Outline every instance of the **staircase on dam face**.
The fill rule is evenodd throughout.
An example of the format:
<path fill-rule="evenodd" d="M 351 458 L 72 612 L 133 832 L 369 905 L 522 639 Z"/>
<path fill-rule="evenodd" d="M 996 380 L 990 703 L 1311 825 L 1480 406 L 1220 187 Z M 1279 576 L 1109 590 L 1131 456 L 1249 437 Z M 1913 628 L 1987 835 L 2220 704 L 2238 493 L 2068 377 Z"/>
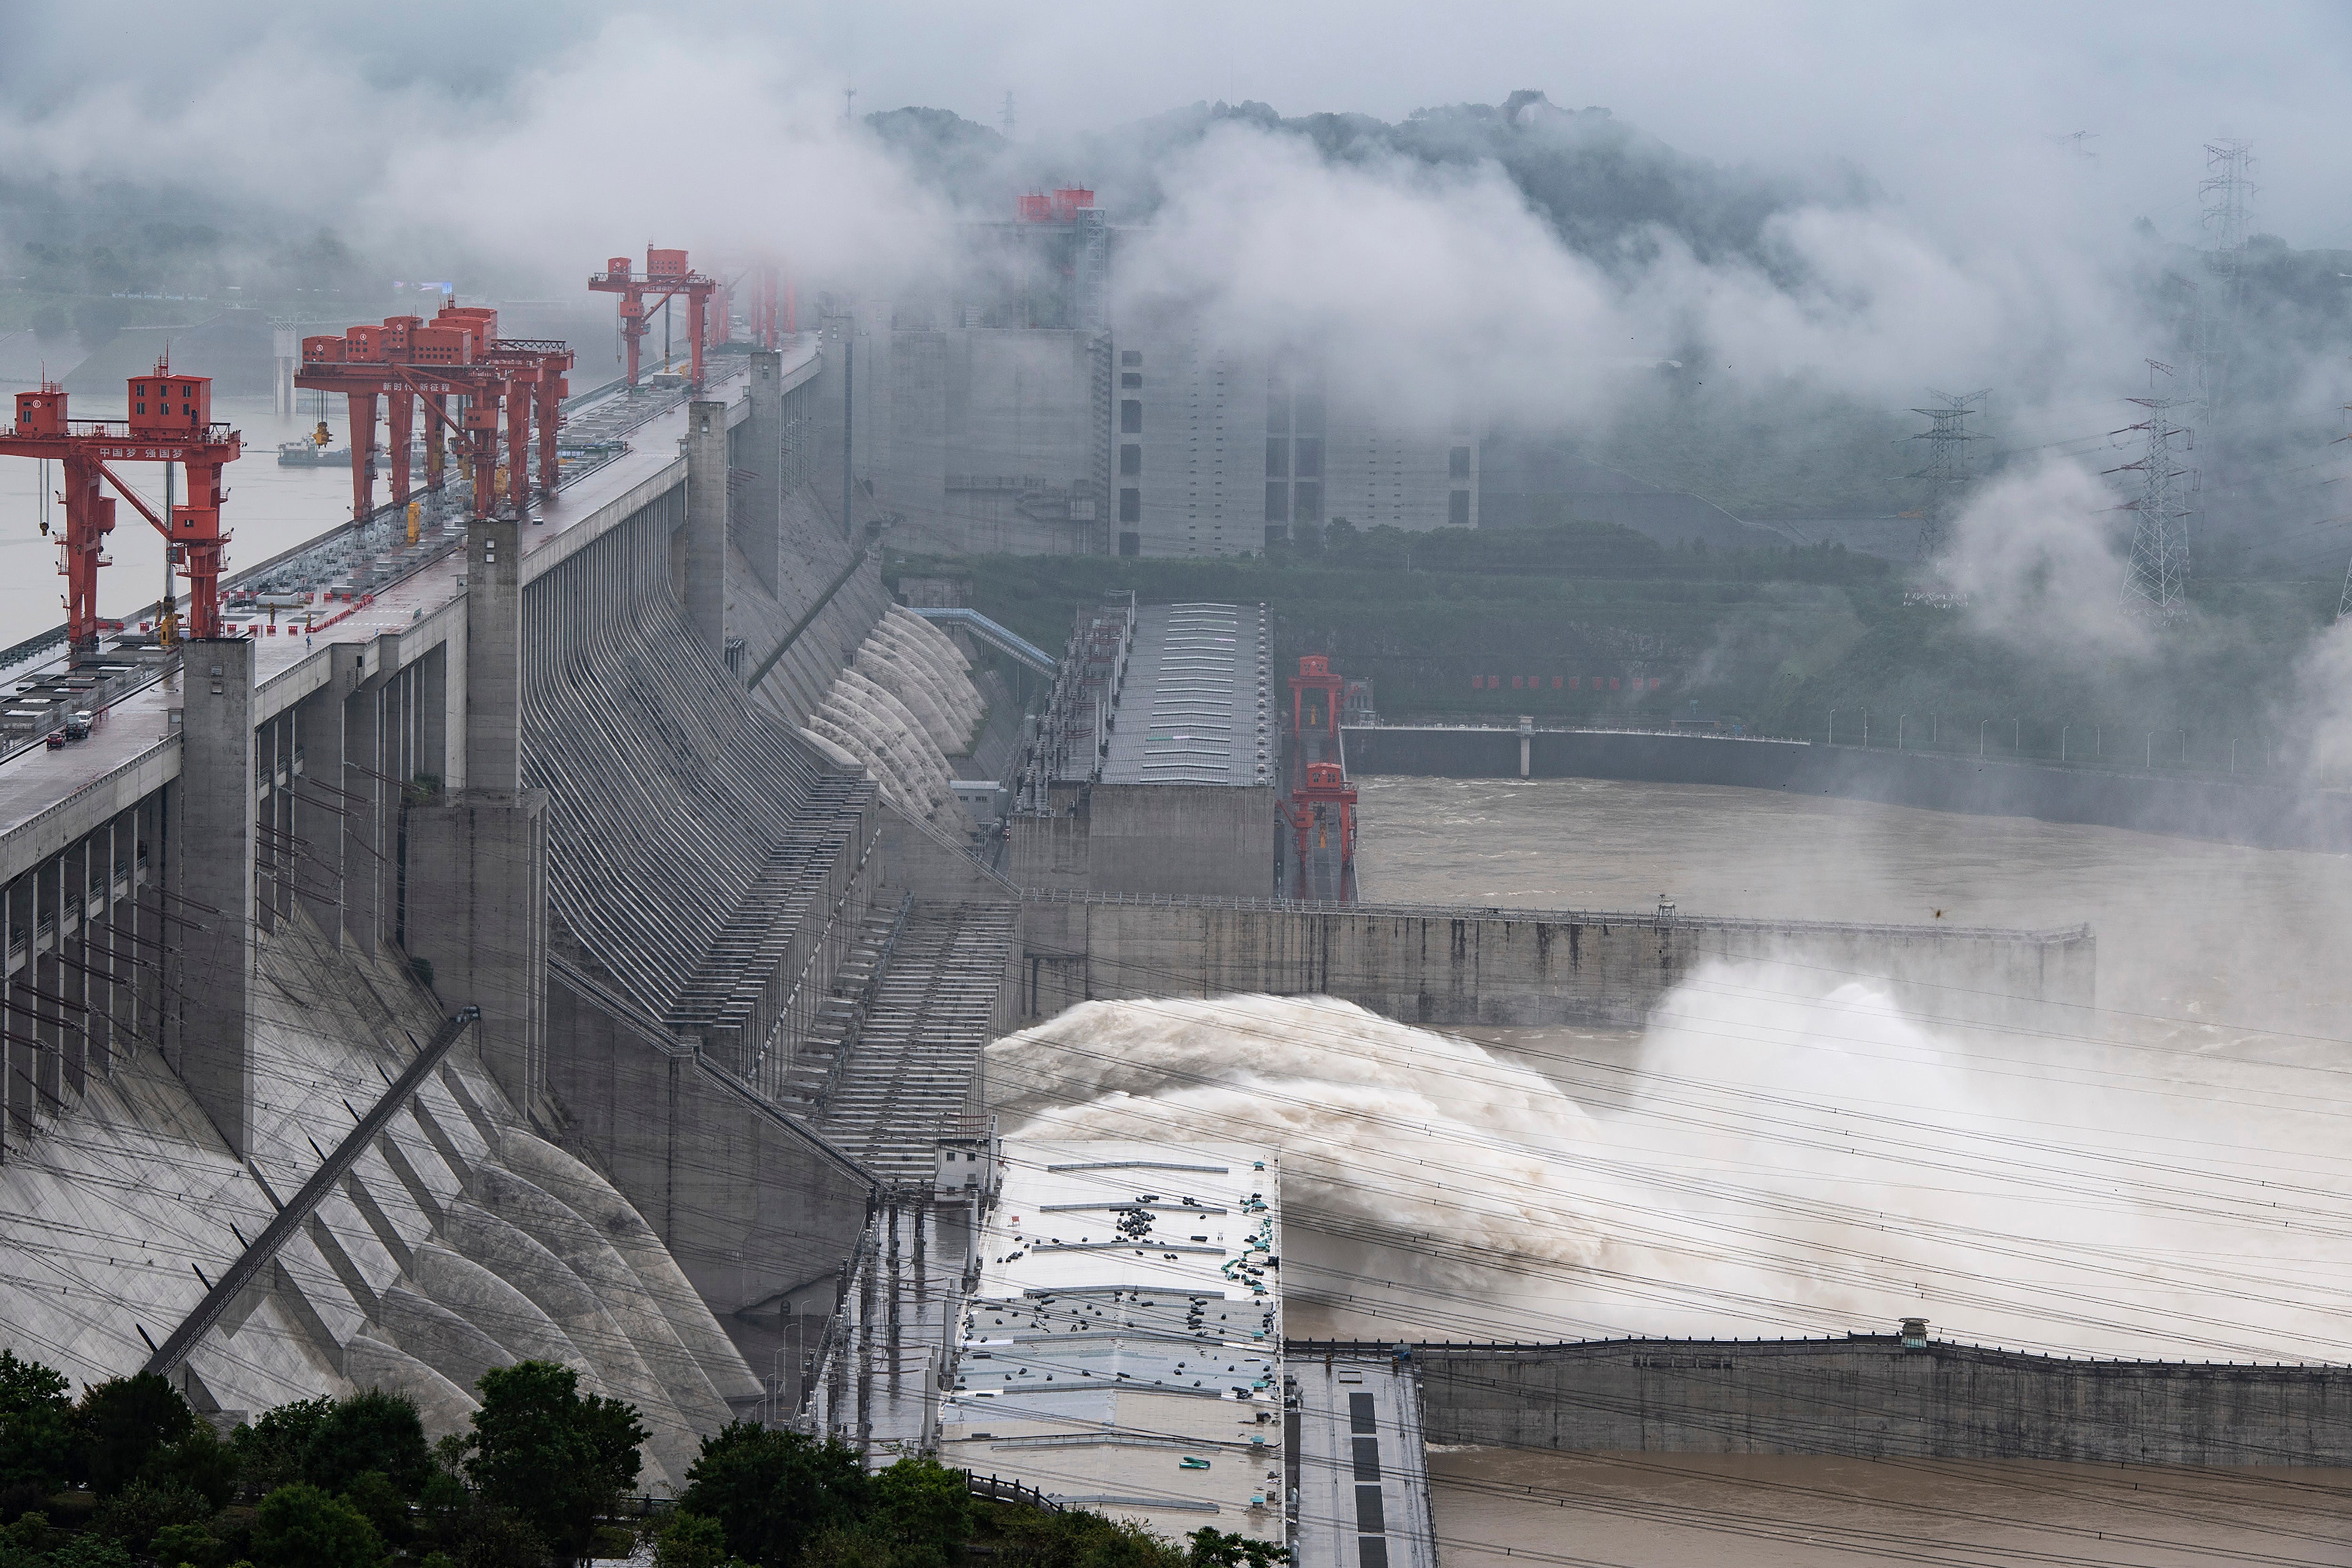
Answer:
<path fill-rule="evenodd" d="M 862 1024 L 845 1047 L 814 1123 L 818 1131 L 891 1187 L 928 1187 L 935 1177 L 938 1139 L 975 1110 L 982 1050 L 995 1032 L 1017 915 L 1013 906 L 965 905 L 909 910 L 873 987 Z"/>
<path fill-rule="evenodd" d="M 814 1011 L 806 1034 L 793 1054 L 791 1068 L 772 1093 L 784 1108 L 812 1119 L 821 1115 L 845 1060 L 847 1049 L 861 1026 L 910 905 L 903 903 L 867 913 L 849 940 L 846 952 L 835 971 L 831 991 Z"/>

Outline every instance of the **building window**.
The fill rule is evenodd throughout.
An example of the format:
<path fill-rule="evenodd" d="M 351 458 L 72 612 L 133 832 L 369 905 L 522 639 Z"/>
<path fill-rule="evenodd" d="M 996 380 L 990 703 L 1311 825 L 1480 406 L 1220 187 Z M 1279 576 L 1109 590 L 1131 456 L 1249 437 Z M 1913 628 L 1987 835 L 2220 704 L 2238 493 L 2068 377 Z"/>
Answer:
<path fill-rule="evenodd" d="M 1465 445 L 1450 447 L 1448 460 L 1449 479 L 1456 480 L 1467 480 L 1471 476 L 1471 448 Z"/>
<path fill-rule="evenodd" d="M 1265 474 L 1268 479 L 1286 478 L 1289 474 L 1289 442 L 1282 437 L 1269 437 L 1265 444 L 1266 460 Z"/>
<path fill-rule="evenodd" d="M 1142 429 L 1142 402 L 1139 399 L 1124 399 L 1120 404 L 1121 432 L 1128 434 L 1140 433 Z"/>
<path fill-rule="evenodd" d="M 1139 556 L 1139 533 L 1135 531 L 1123 531 L 1119 534 L 1118 552 L 1119 555 L 1131 557 Z"/>
<path fill-rule="evenodd" d="M 1121 352 L 1121 363 L 1125 366 L 1139 366 L 1142 362 L 1141 351 L 1129 350 Z"/>
<path fill-rule="evenodd" d="M 1139 476 L 1141 462 L 1141 449 L 1139 444 L 1129 443 L 1121 445 L 1119 459 L 1119 473 L 1123 476 Z"/>
<path fill-rule="evenodd" d="M 1139 389 L 1142 384 L 1142 375 L 1139 373 L 1130 372 L 1122 374 L 1122 387 L 1128 389 Z"/>
<path fill-rule="evenodd" d="M 1288 541 L 1289 530 L 1278 524 L 1267 524 L 1264 531 L 1265 550 L 1271 552 Z"/>
<path fill-rule="evenodd" d="M 1122 488 L 1119 492 L 1119 522 L 1140 522 L 1140 497 L 1139 488 Z"/>
<path fill-rule="evenodd" d="M 1303 523 L 1319 523 L 1321 520 L 1321 487 L 1319 482 L 1302 480 L 1297 484 L 1293 521 Z"/>
<path fill-rule="evenodd" d="M 1265 485 L 1265 521 L 1269 524 L 1286 523 L 1289 520 L 1289 487 L 1285 483 L 1270 482 Z"/>
<path fill-rule="evenodd" d="M 1270 393 L 1268 396 L 1266 427 L 1269 435 L 1286 435 L 1289 429 L 1290 411 L 1289 398 Z"/>
<path fill-rule="evenodd" d="M 1325 427 L 1325 405 L 1323 395 L 1318 392 L 1302 392 L 1297 397 L 1296 424 L 1297 430 L 1306 433 L 1322 434 Z"/>
<path fill-rule="evenodd" d="M 1470 524 L 1470 492 L 1462 489 L 1449 492 L 1448 526 L 1466 529 Z"/>
<path fill-rule="evenodd" d="M 1321 437 L 1301 436 L 1295 440 L 1295 475 L 1300 479 L 1318 479 L 1322 477 L 1322 440 Z"/>

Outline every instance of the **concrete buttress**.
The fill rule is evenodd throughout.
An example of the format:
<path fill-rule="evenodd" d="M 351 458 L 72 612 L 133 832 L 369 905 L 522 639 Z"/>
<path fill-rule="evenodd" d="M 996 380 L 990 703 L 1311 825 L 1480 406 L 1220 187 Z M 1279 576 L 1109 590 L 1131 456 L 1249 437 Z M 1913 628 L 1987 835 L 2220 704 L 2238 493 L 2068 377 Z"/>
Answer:
<path fill-rule="evenodd" d="M 184 665 L 184 752 L 171 863 L 177 904 L 163 912 L 176 970 L 169 1047 L 173 1068 L 233 1152 L 241 1158 L 249 1152 L 252 1102 L 251 1003 L 255 968 L 255 807 L 253 644 L 244 638 L 189 640 Z"/>
<path fill-rule="evenodd" d="M 749 396 L 751 414 L 743 434 L 749 449 L 747 461 L 753 476 L 736 522 L 739 545 L 762 584 L 773 595 L 781 578 L 784 499 L 782 354 L 777 351 L 757 351 L 750 356 Z"/>
<path fill-rule="evenodd" d="M 465 742 L 467 787 L 410 809 L 404 947 L 428 966 L 435 993 L 446 1005 L 481 1007 L 480 1053 L 502 1090 L 525 1111 L 537 1105 L 545 1088 L 544 1004 L 547 956 L 547 794 L 520 787 L 520 551 L 518 524 L 509 519 L 473 523 L 468 543 Z"/>
<path fill-rule="evenodd" d="M 470 525 L 467 542 L 465 775 L 467 787 L 512 792 L 520 785 L 520 707 L 521 553 L 519 525 L 511 519 L 478 520 Z"/>
<path fill-rule="evenodd" d="M 685 527 L 684 581 L 680 585 L 687 622 L 718 657 L 724 658 L 727 637 L 724 574 L 727 562 L 729 442 L 727 406 L 723 402 L 698 401 L 689 405 L 688 454 L 688 514 Z"/>

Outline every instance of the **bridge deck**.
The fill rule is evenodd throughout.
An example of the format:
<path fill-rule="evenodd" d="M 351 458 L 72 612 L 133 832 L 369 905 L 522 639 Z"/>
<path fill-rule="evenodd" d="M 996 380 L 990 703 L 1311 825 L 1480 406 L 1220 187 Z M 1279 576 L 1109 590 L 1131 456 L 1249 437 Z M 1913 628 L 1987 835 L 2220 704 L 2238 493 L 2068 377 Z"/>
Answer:
<path fill-rule="evenodd" d="M 55 752 L 36 747 L 0 763 L 0 880 L 5 882 L 178 774 L 178 738 L 168 733 L 168 711 L 184 704 L 182 675 L 174 671 L 103 710 L 89 738 Z M 391 657 L 394 668 L 444 640 L 461 624 L 465 562 L 462 553 L 445 557 L 374 595 L 373 602 L 306 639 L 297 632 L 255 637 L 256 722 L 269 719 L 329 682 L 331 646 L 397 637 Z M 656 493 L 681 482 L 685 460 L 677 449 L 688 416 L 684 405 L 631 432 L 632 450 L 587 472 L 537 505 L 525 543 L 526 583 L 593 539 Z M 786 383 L 812 369 L 817 351 L 811 341 L 786 355 Z M 377 674 L 380 661 L 371 654 L 366 673 Z"/>

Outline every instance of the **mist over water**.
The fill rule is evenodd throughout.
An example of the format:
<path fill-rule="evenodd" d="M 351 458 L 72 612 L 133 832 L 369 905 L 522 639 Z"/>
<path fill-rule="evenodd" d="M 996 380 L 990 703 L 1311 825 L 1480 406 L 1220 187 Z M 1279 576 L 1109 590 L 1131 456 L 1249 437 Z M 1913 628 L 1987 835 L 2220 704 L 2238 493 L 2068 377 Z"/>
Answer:
<path fill-rule="evenodd" d="M 1874 981 L 1797 962 L 1707 963 L 1638 1031 L 1490 1030 L 1475 1039 L 1402 1026 L 1324 997 L 1091 1003 L 992 1047 L 989 1077 L 1007 1132 L 1260 1139 L 1282 1150 L 1292 1332 L 1466 1339 L 1656 1334 L 1751 1337 L 1890 1331 L 1901 1315 L 1926 1315 L 1942 1338 L 2068 1353 L 2199 1359 L 2352 1360 L 2352 1338 L 2335 1306 L 2352 1274 L 2340 1051 L 2308 1031 L 2261 1033 L 2233 1016 L 2261 984 L 2289 993 L 2255 943 L 2324 945 L 2340 862 L 2032 823 L 1956 818 L 1741 791 L 1375 780 L 1368 792 L 1369 877 L 1375 898 L 1637 908 L 1666 890 L 1689 911 L 2053 925 L 2094 916 L 2102 933 L 2100 1011 L 2054 1014 L 2042 1029 L 1984 1031 L 1904 1013 Z M 2270 1000 L 2273 1026 L 2324 1025 L 2324 982 Z"/>

